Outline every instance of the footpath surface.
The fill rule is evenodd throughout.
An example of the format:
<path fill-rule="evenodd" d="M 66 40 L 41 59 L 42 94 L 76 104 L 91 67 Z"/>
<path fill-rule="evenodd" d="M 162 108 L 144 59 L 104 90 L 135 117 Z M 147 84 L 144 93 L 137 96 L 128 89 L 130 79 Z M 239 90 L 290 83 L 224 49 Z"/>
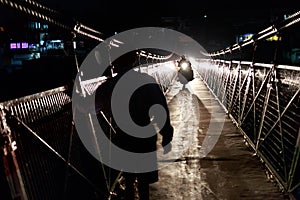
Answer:
<path fill-rule="evenodd" d="M 210 92 L 204 83 L 198 78 L 191 81 L 188 85 L 188 89 L 181 90 L 180 83 L 174 84 L 167 95 L 167 99 L 170 110 L 171 122 L 175 129 L 173 145 L 173 151 L 179 151 L 188 146 L 188 147 L 180 157 L 159 170 L 159 181 L 150 185 L 150 200 L 199 200 L 203 199 L 222 200 L 235 200 L 246 199 L 250 200 L 259 199 L 263 200 L 268 199 L 277 200 L 288 199 L 279 190 L 274 181 L 268 178 L 266 171 L 262 164 L 251 149 L 245 145 L 243 136 L 229 118 L 222 107 Z"/>

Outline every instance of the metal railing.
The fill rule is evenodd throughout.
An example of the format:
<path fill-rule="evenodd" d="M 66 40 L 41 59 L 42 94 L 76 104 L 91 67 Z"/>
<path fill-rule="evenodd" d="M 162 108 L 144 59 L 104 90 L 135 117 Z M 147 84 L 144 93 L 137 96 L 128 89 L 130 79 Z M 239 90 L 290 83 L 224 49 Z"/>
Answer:
<path fill-rule="evenodd" d="M 4 168 L 6 177 L 1 177 L 1 180 L 7 184 L 9 189 L 5 195 L 11 199 L 66 199 L 78 197 L 94 199 L 104 194 L 104 190 L 101 190 L 104 178 L 101 170 L 93 170 L 92 174 L 84 164 L 101 168 L 97 162 L 93 159 L 82 144 L 76 132 L 73 121 L 72 115 L 70 91 L 69 87 L 60 87 L 51 90 L 0 103 L 0 140 L 1 144 L 0 148 L 1 152 L 0 161 Z"/>
<path fill-rule="evenodd" d="M 300 187 L 300 166 L 299 162 L 300 138 L 300 67 L 281 65 L 236 61 L 214 60 L 202 60 L 197 69 L 204 81 L 227 111 L 234 122 L 240 129 L 244 135 L 245 139 L 255 151 L 279 183 L 283 190 L 289 193 L 299 193 Z"/>
<path fill-rule="evenodd" d="M 7 191 L 0 190 L 2 196 L 7 196 L 8 199 L 71 199 L 80 197 L 90 199 L 114 199 L 115 191 L 118 190 L 116 185 L 119 180 L 115 176 L 114 172 L 108 172 L 109 169 L 93 158 L 83 145 L 76 131 L 73 120 L 73 115 L 77 112 L 72 112 L 71 88 L 64 86 L 50 90 L 0 103 L 0 162 L 3 166 L 4 174 L 0 175 L 0 181 L 1 185 L 6 185 Z M 165 93 L 176 75 L 175 71 L 169 70 L 159 74 L 160 69 L 165 68 L 166 65 L 174 63 L 170 61 L 165 63 L 141 66 L 140 70 L 154 77 Z M 106 81 L 105 77 L 91 79 L 82 81 L 78 92 L 82 92 L 86 95 L 92 95 L 100 84 Z M 87 116 L 86 123 L 90 123 Z"/>

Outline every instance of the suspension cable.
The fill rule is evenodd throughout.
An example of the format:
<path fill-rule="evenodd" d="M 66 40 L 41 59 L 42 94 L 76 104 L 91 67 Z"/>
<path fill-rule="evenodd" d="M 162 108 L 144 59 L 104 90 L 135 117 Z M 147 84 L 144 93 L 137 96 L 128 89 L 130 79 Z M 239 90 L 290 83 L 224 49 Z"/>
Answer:
<path fill-rule="evenodd" d="M 52 17 L 50 17 L 40 12 L 28 7 L 24 5 L 20 4 L 20 2 L 14 2 L 11 0 L 0 0 L 0 4 L 1 3 L 5 5 L 9 6 L 12 8 L 27 14 L 37 18 L 48 22 L 56 25 L 60 27 L 68 30 L 72 30 L 72 27 L 64 24 L 60 22 Z M 40 7 L 42 6 L 42 8 L 43 8 L 42 4 Z M 51 9 L 47 9 L 45 10 L 49 10 Z M 54 10 L 53 12 L 55 12 Z"/>
<path fill-rule="evenodd" d="M 143 50 L 139 52 L 137 52 L 138 55 L 146 58 L 149 58 L 157 60 L 167 60 L 171 58 L 174 54 L 175 53 L 170 53 L 169 55 L 163 56 L 156 54 L 154 54 L 148 53 Z"/>
<path fill-rule="evenodd" d="M 0 0 L 0 3 L 22 12 L 39 19 L 53 24 L 69 31 L 73 31 L 78 34 L 100 42 L 104 42 L 104 39 L 101 38 L 103 33 L 92 28 L 77 21 L 76 21 L 74 25 L 74 20 L 70 21 L 67 23 L 62 20 L 65 16 L 61 13 L 52 9 L 33 0 L 23 0 L 19 1 L 13 0 Z M 140 55 L 153 59 L 158 60 L 166 60 L 172 57 L 173 53 L 167 56 L 163 56 L 147 53 L 144 50 L 143 53 L 141 51 Z M 114 39 L 108 44 L 115 47 L 117 47 L 124 42 Z M 44 14 L 44 12 L 48 12 L 51 16 Z"/>
<path fill-rule="evenodd" d="M 298 11 L 288 17 L 276 25 L 274 24 L 252 36 L 251 38 L 244 40 L 231 46 L 227 48 L 210 53 L 202 52 L 200 53 L 206 56 L 213 57 L 228 54 L 226 53 L 231 53 L 236 50 L 241 49 L 241 48 L 257 42 L 261 40 L 266 39 L 272 36 L 277 34 L 281 31 L 287 28 L 300 22 L 300 11 Z"/>
<path fill-rule="evenodd" d="M 59 12 L 49 8 L 43 5 L 32 0 L 24 0 L 20 1 L 8 0 L 0 0 L 0 3 L 10 7 L 28 15 L 32 16 L 39 19 L 53 24 L 61 28 L 65 29 L 69 31 L 74 31 L 79 34 L 87 37 L 91 39 L 94 39 L 101 42 L 105 40 L 101 39 L 98 35 L 93 35 L 92 33 L 100 35 L 102 35 L 102 33 L 85 25 L 84 25 L 79 22 L 78 21 L 74 24 L 73 20 L 67 21 L 69 23 L 63 22 L 67 20 L 61 20 L 67 18 L 64 16 Z M 43 12 L 47 11 L 50 15 L 51 13 L 51 17 Z"/>
<path fill-rule="evenodd" d="M 59 14 L 59 12 L 49 8 L 39 3 L 32 0 L 21 0 L 32 5 L 36 7 L 44 10 L 54 14 Z"/>

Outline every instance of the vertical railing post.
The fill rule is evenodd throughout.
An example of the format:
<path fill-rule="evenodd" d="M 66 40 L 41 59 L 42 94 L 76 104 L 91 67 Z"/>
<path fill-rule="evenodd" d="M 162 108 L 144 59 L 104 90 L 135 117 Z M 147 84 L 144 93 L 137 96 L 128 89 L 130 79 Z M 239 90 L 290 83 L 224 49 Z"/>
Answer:
<path fill-rule="evenodd" d="M 257 140 L 256 127 L 256 107 L 255 103 L 256 99 L 256 95 L 255 80 L 255 70 L 253 62 L 252 63 L 253 68 L 252 79 L 252 89 L 253 103 L 252 101 L 253 109 L 253 144 L 256 144 Z M 251 106 L 248 108 L 250 109 L 249 112 L 251 110 Z M 245 119 L 247 114 L 246 114 L 244 118 Z"/>
<path fill-rule="evenodd" d="M 253 67 L 251 64 L 248 70 L 247 77 L 246 75 L 245 81 L 247 78 L 247 83 L 244 96 L 242 104 L 242 106 L 239 119 L 239 125 L 241 128 L 242 124 L 242 121 L 244 113 L 245 107 L 247 102 L 248 92 L 249 94 L 250 84 L 252 79 Z"/>
<path fill-rule="evenodd" d="M 0 134 L 1 144 L 0 148 L 2 151 L 3 161 L 2 165 L 3 164 L 8 185 L 9 186 L 12 199 L 24 200 L 28 200 L 24 185 L 23 179 L 21 175 L 18 163 L 15 152 L 16 148 L 17 150 L 16 143 L 12 137 L 11 130 L 7 123 L 6 118 L 6 114 L 2 104 L 0 104 Z"/>
<path fill-rule="evenodd" d="M 284 173 L 284 178 L 286 182 L 288 181 L 287 178 L 287 168 L 285 156 L 285 152 L 284 139 L 282 127 L 282 120 L 280 108 L 280 101 L 278 87 L 278 81 L 277 72 L 275 68 L 274 75 L 274 79 L 273 81 L 275 86 L 276 98 L 277 109 L 279 122 L 280 137 L 281 141 L 281 151 L 283 163 Z"/>
<path fill-rule="evenodd" d="M 294 177 L 297 167 L 299 168 L 300 167 L 299 164 L 300 148 L 300 127 L 299 125 L 297 141 L 295 147 L 294 154 L 291 167 L 289 174 L 288 180 L 287 185 L 288 183 L 288 192 L 290 192 L 294 190 L 298 185 L 299 188 L 300 182 L 299 180 L 295 187 L 293 185 Z"/>
<path fill-rule="evenodd" d="M 219 85 L 218 86 L 217 92 L 216 95 L 218 98 L 219 100 L 220 98 L 221 93 L 220 95 L 220 93 L 222 89 L 223 85 L 224 87 L 223 83 L 223 79 L 224 73 L 226 66 L 225 61 L 222 66 L 222 69 L 220 70 L 218 80 L 217 80 Z"/>
<path fill-rule="evenodd" d="M 227 93 L 227 87 L 228 89 L 227 85 L 229 81 L 230 74 L 230 70 L 232 66 L 232 61 L 231 61 L 228 67 L 228 73 L 226 77 L 225 83 L 224 86 L 225 88 L 221 101 L 224 105 L 225 98 Z"/>
<path fill-rule="evenodd" d="M 272 87 L 272 85 L 271 80 L 274 75 L 274 73 L 275 65 L 274 65 L 271 70 L 271 73 L 264 79 L 269 81 L 267 81 L 267 89 L 264 101 L 263 109 L 260 123 L 258 133 L 257 141 L 255 146 L 255 150 L 257 151 L 259 146 L 259 144 L 261 140 L 261 134 L 264 122 L 264 119 L 266 114 L 267 108 L 269 101 L 270 94 Z"/>
<path fill-rule="evenodd" d="M 228 106 L 228 113 L 231 113 L 232 108 L 235 94 L 238 80 L 239 78 L 239 72 L 241 67 L 241 63 L 240 62 L 235 70 L 237 70 L 235 73 L 235 77 L 233 89 L 231 97 L 230 104 Z"/>
<path fill-rule="evenodd" d="M 238 107 L 237 109 L 238 113 L 236 121 L 237 121 L 238 125 L 240 125 L 240 121 L 241 121 L 240 117 L 241 111 L 241 101 L 242 89 L 243 85 L 242 80 L 242 73 L 241 66 L 240 64 L 240 69 L 238 71 L 238 84 L 239 88 L 238 93 Z"/>

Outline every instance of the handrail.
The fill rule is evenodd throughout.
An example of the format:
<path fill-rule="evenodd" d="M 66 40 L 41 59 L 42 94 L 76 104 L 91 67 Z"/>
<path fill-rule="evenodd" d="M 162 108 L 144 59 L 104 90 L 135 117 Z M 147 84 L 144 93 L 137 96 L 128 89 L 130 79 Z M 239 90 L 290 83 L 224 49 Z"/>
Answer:
<path fill-rule="evenodd" d="M 201 77 L 207 85 L 216 96 L 230 117 L 243 134 L 245 139 L 245 143 L 251 146 L 257 155 L 278 183 L 278 186 L 285 192 L 292 195 L 298 194 L 300 189 L 299 174 L 299 150 L 300 126 L 299 119 L 300 115 L 299 110 L 300 80 L 300 67 L 265 63 L 255 63 L 247 61 L 234 61 L 222 60 L 204 59 L 199 61 L 197 68 Z M 214 79 L 217 75 L 220 79 Z"/>
<path fill-rule="evenodd" d="M 252 37 L 240 42 L 236 43 L 231 46 L 211 53 L 201 52 L 204 56 L 214 57 L 231 53 L 236 50 L 239 50 L 244 47 L 255 44 L 256 43 L 261 40 L 266 39 L 272 36 L 277 34 L 287 28 L 296 24 L 300 22 L 300 11 L 298 11 L 293 14 L 284 20 L 277 24 L 274 24 L 261 31 L 256 34 L 255 33 Z"/>

